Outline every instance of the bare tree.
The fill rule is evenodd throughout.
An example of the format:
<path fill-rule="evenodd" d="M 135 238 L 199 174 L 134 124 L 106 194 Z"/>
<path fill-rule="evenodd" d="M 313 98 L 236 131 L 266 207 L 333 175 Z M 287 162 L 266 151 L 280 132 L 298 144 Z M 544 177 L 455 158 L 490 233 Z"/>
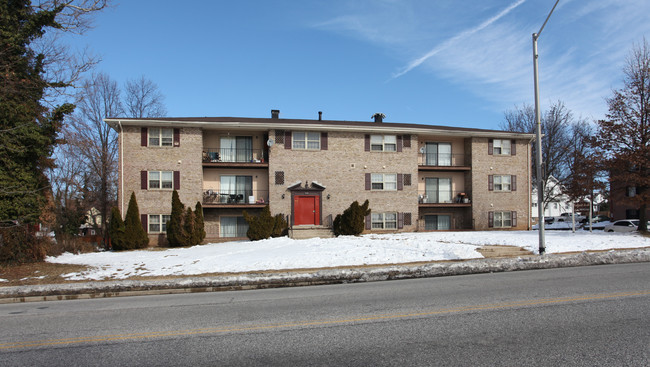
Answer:
<path fill-rule="evenodd" d="M 71 119 L 66 129 L 66 140 L 75 147 L 78 155 L 85 162 L 89 180 L 86 184 L 92 186 L 90 191 L 94 194 L 91 200 L 97 206 L 102 218 L 102 230 L 106 235 L 106 223 L 110 208 L 116 200 L 117 162 L 117 133 L 104 122 L 104 118 L 121 115 L 123 111 L 118 84 L 106 74 L 101 73 L 95 75 L 84 83 L 77 110 Z"/>
<path fill-rule="evenodd" d="M 639 208 L 639 231 L 647 231 L 647 220 L 646 213 L 648 204 L 650 200 L 650 46 L 645 38 L 642 44 L 633 48 L 623 69 L 623 88 L 613 91 L 613 96 L 607 100 L 609 110 L 605 120 L 598 121 L 599 133 L 596 137 L 595 143 L 602 148 L 611 173 L 610 180 L 618 186 L 635 188 L 635 195 L 626 199 Z"/>
<path fill-rule="evenodd" d="M 542 113 L 541 120 L 543 137 L 542 142 L 542 181 L 544 185 L 544 206 L 557 199 L 562 190 L 555 190 L 557 185 L 563 186 L 570 173 L 568 156 L 571 150 L 571 130 L 574 125 L 583 121 L 575 118 L 572 113 L 561 100 L 551 105 L 549 109 Z M 501 130 L 523 132 L 534 134 L 537 129 L 536 125 L 534 107 L 525 104 L 521 107 L 517 107 L 504 113 L 504 122 L 500 124 Z M 532 169 L 533 182 L 537 182 L 537 176 L 536 169 Z M 536 156 L 536 145 L 532 144 L 533 156 Z M 557 181 L 548 179 L 553 176 Z"/>
<path fill-rule="evenodd" d="M 166 115 L 166 109 L 164 103 L 164 97 L 155 83 L 143 76 L 138 79 L 129 80 L 126 84 L 125 89 L 125 99 L 124 103 L 127 116 L 135 118 L 158 117 L 162 117 Z"/>

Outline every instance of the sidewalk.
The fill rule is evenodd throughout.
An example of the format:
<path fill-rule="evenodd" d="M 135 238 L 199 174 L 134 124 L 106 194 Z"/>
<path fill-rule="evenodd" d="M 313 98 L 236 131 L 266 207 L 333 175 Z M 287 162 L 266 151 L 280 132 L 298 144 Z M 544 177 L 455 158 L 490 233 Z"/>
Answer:
<path fill-rule="evenodd" d="M 650 248 L 627 250 L 613 250 L 605 252 L 585 252 L 577 254 L 556 254 L 537 256 L 519 248 L 507 246 L 486 246 L 480 250 L 486 258 L 462 261 L 450 261 L 334 268 L 285 270 L 231 274 L 207 277 L 190 277 L 148 280 L 131 280 L 0 287 L 0 304 L 5 303 L 101 298 L 123 296 L 170 294 L 254 289 L 377 281 L 512 271 L 595 265 L 650 262 Z"/>

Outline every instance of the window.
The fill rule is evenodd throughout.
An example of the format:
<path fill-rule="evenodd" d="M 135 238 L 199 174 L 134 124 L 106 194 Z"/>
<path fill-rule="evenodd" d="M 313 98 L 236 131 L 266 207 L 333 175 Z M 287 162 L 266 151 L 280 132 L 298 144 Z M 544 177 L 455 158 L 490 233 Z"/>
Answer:
<path fill-rule="evenodd" d="M 397 229 L 397 213 L 371 213 L 371 229 Z"/>
<path fill-rule="evenodd" d="M 148 130 L 149 138 L 148 136 L 149 146 L 169 146 L 169 147 L 173 146 L 173 128 L 149 128 Z"/>
<path fill-rule="evenodd" d="M 396 135 L 370 135 L 370 151 L 384 151 L 397 152 L 397 139 Z"/>
<path fill-rule="evenodd" d="M 494 139 L 493 142 L 493 154 L 496 155 L 511 155 L 511 140 L 498 139 Z"/>
<path fill-rule="evenodd" d="M 252 176 L 238 176 L 224 175 L 220 177 L 220 201 L 230 203 L 244 203 L 248 202 L 249 197 L 253 195 L 252 180 Z"/>
<path fill-rule="evenodd" d="M 509 175 L 494 175 L 494 191 L 511 191 L 511 176 Z"/>
<path fill-rule="evenodd" d="M 148 174 L 149 189 L 173 189 L 173 171 L 149 171 Z"/>
<path fill-rule="evenodd" d="M 292 132 L 292 148 L 302 150 L 320 150 L 320 132 Z"/>
<path fill-rule="evenodd" d="M 424 215 L 425 226 L 425 230 L 451 230 L 451 215 Z"/>
<path fill-rule="evenodd" d="M 397 174 L 384 174 L 372 173 L 371 176 L 371 189 L 374 190 L 392 191 L 397 190 Z"/>
<path fill-rule="evenodd" d="M 221 137 L 220 142 L 219 159 L 223 162 L 251 162 L 253 158 L 252 137 L 248 136 L 237 136 L 235 137 Z"/>
<path fill-rule="evenodd" d="M 629 186 L 631 187 L 627 187 L 627 196 L 630 197 L 635 197 L 637 192 L 637 191 L 635 186 Z"/>
<path fill-rule="evenodd" d="M 497 228 L 508 228 L 512 227 L 512 223 L 511 212 L 509 211 L 505 211 L 503 212 L 494 212 L 494 227 Z"/>
<path fill-rule="evenodd" d="M 451 178 L 425 178 L 425 195 L 422 199 L 422 203 L 452 203 L 451 193 Z"/>
<path fill-rule="evenodd" d="M 242 215 L 237 217 L 220 217 L 220 237 L 245 237 L 248 230 L 248 224 Z"/>
<path fill-rule="evenodd" d="M 148 230 L 149 233 L 165 233 L 167 228 L 167 223 L 170 219 L 172 215 L 149 215 L 148 220 L 149 221 Z"/>
<path fill-rule="evenodd" d="M 425 165 L 430 166 L 451 166 L 452 159 L 451 150 L 451 143 L 426 143 L 425 148 Z"/>

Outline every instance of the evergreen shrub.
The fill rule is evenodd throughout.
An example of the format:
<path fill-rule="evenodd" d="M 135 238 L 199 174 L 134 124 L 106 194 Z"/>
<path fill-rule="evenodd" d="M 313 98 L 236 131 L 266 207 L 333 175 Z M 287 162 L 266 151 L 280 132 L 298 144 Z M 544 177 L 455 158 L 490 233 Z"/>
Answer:
<path fill-rule="evenodd" d="M 371 211 L 369 208 L 369 202 L 367 199 L 363 205 L 359 205 L 358 201 L 354 201 L 343 213 L 336 216 L 333 223 L 333 231 L 336 236 L 343 235 L 352 235 L 357 236 L 361 234 L 365 228 L 364 221 L 366 216 L 370 215 Z"/>

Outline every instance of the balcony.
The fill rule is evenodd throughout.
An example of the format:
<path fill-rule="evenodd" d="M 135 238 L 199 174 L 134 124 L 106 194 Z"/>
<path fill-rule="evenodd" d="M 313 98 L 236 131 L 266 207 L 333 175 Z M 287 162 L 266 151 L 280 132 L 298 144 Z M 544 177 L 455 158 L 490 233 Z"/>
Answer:
<path fill-rule="evenodd" d="M 436 191 L 419 191 L 418 198 L 419 207 L 471 207 L 471 200 L 465 192 L 454 192 L 442 190 Z"/>
<path fill-rule="evenodd" d="M 260 149 L 246 149 L 224 148 L 204 148 L 203 152 L 202 161 L 204 167 L 243 167 L 247 168 L 254 167 L 268 167 L 268 151 Z"/>
<path fill-rule="evenodd" d="M 204 190 L 202 204 L 206 208 L 262 208 L 268 204 L 269 192 L 268 190 L 232 190 L 224 192 L 219 192 L 218 190 L 208 189 L 209 190 Z"/>
<path fill-rule="evenodd" d="M 465 154 L 435 153 L 420 153 L 418 159 L 419 170 L 435 170 L 442 171 L 440 170 L 453 171 L 468 171 L 471 169 L 469 159 Z"/>

